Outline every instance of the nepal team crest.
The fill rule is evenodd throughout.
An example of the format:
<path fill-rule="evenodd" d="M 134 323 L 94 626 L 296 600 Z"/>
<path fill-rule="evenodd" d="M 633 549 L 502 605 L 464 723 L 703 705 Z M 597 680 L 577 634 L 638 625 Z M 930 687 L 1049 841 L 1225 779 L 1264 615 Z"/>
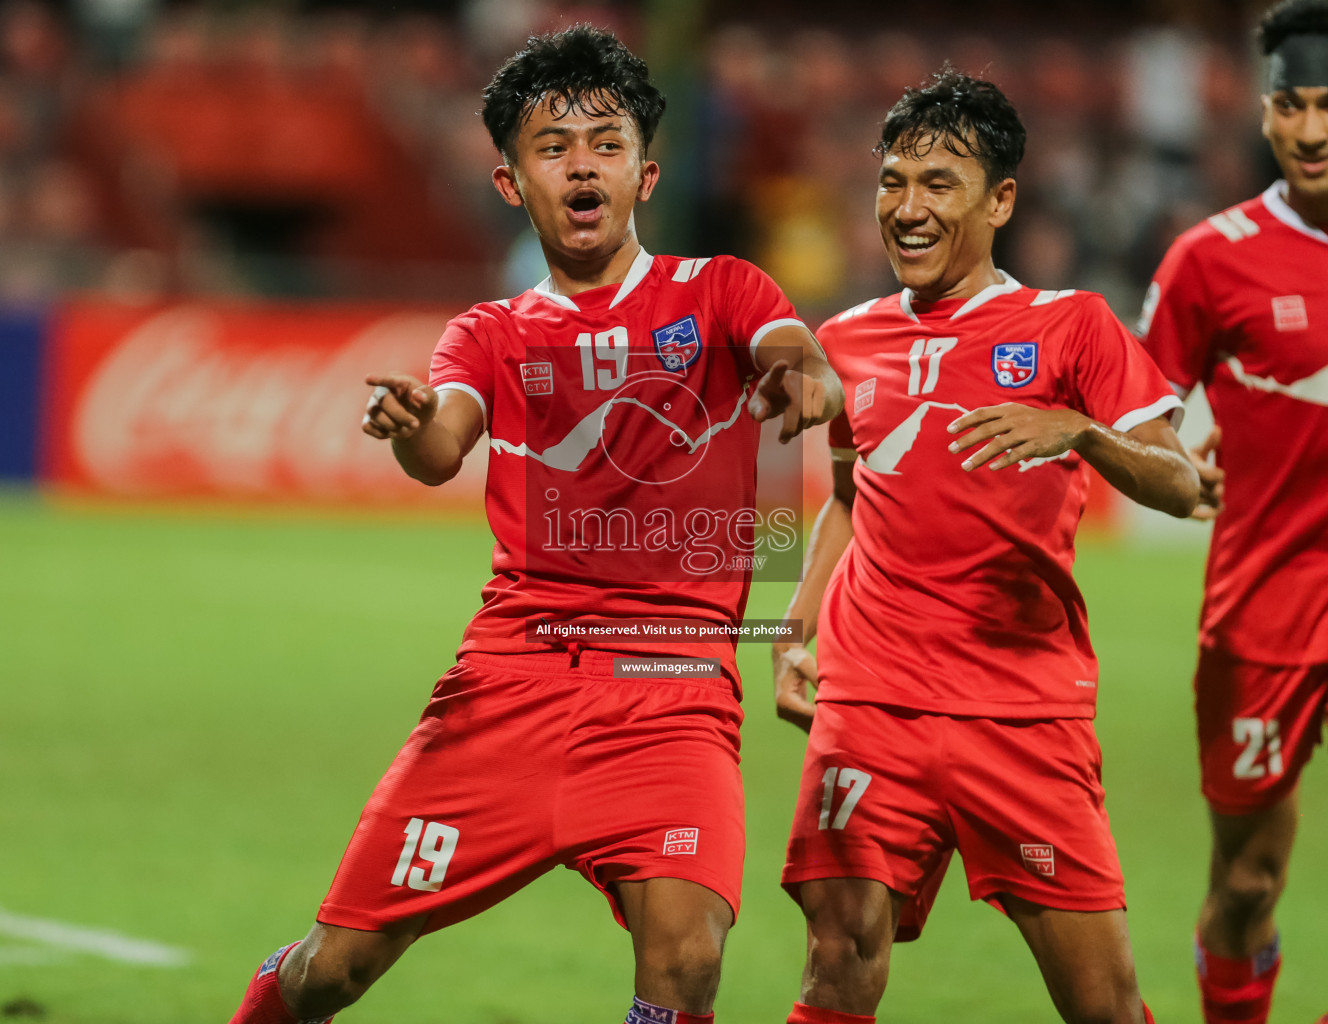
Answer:
<path fill-rule="evenodd" d="M 1036 376 L 1038 365 L 1038 343 L 1034 342 L 995 344 L 992 350 L 992 371 L 997 384 L 1006 388 L 1020 388 L 1031 382 Z"/>
<path fill-rule="evenodd" d="M 652 331 L 651 334 L 657 356 L 666 370 L 677 373 L 681 373 L 698 360 L 702 347 L 702 340 L 699 333 L 699 328 L 694 316 L 688 315 L 678 321 Z"/>

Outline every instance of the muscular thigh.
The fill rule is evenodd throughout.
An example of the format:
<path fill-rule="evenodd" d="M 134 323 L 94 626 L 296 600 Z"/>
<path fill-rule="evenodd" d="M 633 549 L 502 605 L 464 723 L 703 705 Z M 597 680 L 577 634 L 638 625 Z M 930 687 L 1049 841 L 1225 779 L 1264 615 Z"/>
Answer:
<path fill-rule="evenodd" d="M 1019 928 L 1037 962 L 1056 1007 L 1065 1020 L 1144 1020 L 1124 909 L 1095 912 L 1058 911 L 1003 894 L 1000 904 Z"/>
<path fill-rule="evenodd" d="M 1321 739 L 1326 695 L 1328 691 L 1328 665 L 1282 666 L 1243 661 L 1224 652 L 1202 648 L 1194 682 L 1203 794 L 1218 814 L 1239 816 L 1269 810 L 1295 790 L 1300 774 Z"/>

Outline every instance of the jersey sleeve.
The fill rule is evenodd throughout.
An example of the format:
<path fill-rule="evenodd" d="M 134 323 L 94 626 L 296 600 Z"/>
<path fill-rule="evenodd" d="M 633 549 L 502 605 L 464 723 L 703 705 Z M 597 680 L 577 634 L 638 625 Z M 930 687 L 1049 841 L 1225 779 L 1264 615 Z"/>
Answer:
<path fill-rule="evenodd" d="M 1078 318 L 1072 329 L 1067 348 L 1068 366 L 1072 375 L 1070 390 L 1071 404 L 1080 411 L 1118 431 L 1126 432 L 1149 420 L 1171 413 L 1173 425 L 1179 425 L 1183 403 L 1138 340 L 1124 327 L 1099 295 L 1089 295 L 1081 305 Z"/>
<path fill-rule="evenodd" d="M 845 408 L 828 423 L 827 440 L 832 462 L 853 462 L 858 458 L 849 415 L 850 402 L 846 402 Z M 830 359 L 829 353 L 834 350 L 834 344 L 842 315 L 837 313 L 818 328 L 815 333 Z M 841 368 L 835 366 L 831 362 L 837 373 L 841 372 Z"/>
<path fill-rule="evenodd" d="M 431 361 L 429 382 L 437 391 L 458 390 L 467 393 L 479 403 L 487 427 L 492 417 L 494 385 L 494 360 L 490 345 L 480 326 L 478 317 L 472 313 L 457 317 L 448 323 L 434 351 Z"/>
<path fill-rule="evenodd" d="M 785 325 L 805 326 L 792 304 L 774 280 L 754 265 L 744 260 L 717 258 L 712 287 L 712 302 L 716 319 L 735 348 L 746 350 L 746 361 L 754 367 L 755 351 L 761 340 L 772 330 Z"/>
<path fill-rule="evenodd" d="M 1184 397 L 1206 375 L 1210 358 L 1212 334 L 1211 305 L 1191 240 L 1183 236 L 1168 251 L 1147 292 L 1137 329 L 1144 346 L 1174 388 Z"/>
<path fill-rule="evenodd" d="M 851 428 L 846 409 L 829 422 L 827 437 L 832 461 L 839 462 L 854 462 L 858 457 Z"/>

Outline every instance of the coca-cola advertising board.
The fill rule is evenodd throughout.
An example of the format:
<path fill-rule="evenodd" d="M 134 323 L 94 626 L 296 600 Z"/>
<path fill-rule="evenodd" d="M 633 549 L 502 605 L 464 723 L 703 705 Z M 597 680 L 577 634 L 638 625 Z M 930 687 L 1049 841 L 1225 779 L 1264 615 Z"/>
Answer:
<path fill-rule="evenodd" d="M 45 407 L 44 477 L 68 489 L 122 497 L 388 504 L 430 502 L 481 507 L 486 460 L 483 442 L 468 458 L 461 474 L 444 488 L 429 488 L 406 477 L 394 461 L 388 444 L 361 433 L 361 420 L 369 389 L 363 379 L 369 372 L 403 370 L 424 378 L 435 342 L 455 310 L 191 303 L 146 307 L 87 300 L 69 303 L 56 314 L 51 327 Z"/>

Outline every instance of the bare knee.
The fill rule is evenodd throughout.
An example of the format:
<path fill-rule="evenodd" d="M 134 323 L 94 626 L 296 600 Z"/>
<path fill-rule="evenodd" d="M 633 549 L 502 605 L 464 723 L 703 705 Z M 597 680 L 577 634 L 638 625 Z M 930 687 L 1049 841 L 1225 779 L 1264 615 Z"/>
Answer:
<path fill-rule="evenodd" d="M 282 962 L 279 978 L 281 995 L 289 1008 L 298 1019 L 314 1019 L 329 1016 L 354 1003 L 395 961 L 413 940 L 418 928 L 409 926 L 395 933 L 366 932 L 317 924 L 305 939 Z"/>
<path fill-rule="evenodd" d="M 1239 858 L 1226 866 L 1224 870 L 1214 867 L 1210 889 L 1218 912 L 1228 926 L 1240 928 L 1271 915 L 1285 884 L 1285 864 L 1271 856 Z"/>
<path fill-rule="evenodd" d="M 281 969 L 280 986 L 284 1001 L 298 1019 L 311 1019 L 331 1015 L 357 1001 L 382 972 L 372 960 L 347 957 L 325 949 L 307 948 L 307 941 L 291 952 Z"/>
<path fill-rule="evenodd" d="M 876 992 L 875 1002 L 884 991 L 888 975 L 888 952 L 879 944 L 868 941 L 860 935 L 824 928 L 808 932 L 808 952 L 804 981 L 804 990 L 832 990 L 842 992 Z"/>
<path fill-rule="evenodd" d="M 894 925 L 902 900 L 883 885 L 863 879 L 837 879 L 805 883 L 800 891 L 808 928 L 808 952 L 802 987 L 804 1001 L 850 1013 L 873 1014 L 887 984 Z"/>
<path fill-rule="evenodd" d="M 619 883 L 617 895 L 632 936 L 636 965 L 636 994 L 646 1002 L 695 1014 L 709 1014 L 718 988 L 724 943 L 733 919 L 733 911 L 727 901 L 716 892 L 697 883 L 678 878 L 654 878 L 641 881 Z"/>
<path fill-rule="evenodd" d="M 329 963 L 327 958 L 312 954 L 302 956 L 298 946 L 286 959 L 281 968 L 279 981 L 282 998 L 295 1017 L 302 1019 L 330 1015 L 352 1004 L 367 988 L 368 984 L 356 985 L 342 965 Z"/>
<path fill-rule="evenodd" d="M 689 931 L 653 936 L 639 947 L 637 962 L 637 993 L 655 993 L 663 1000 L 680 1003 L 679 1010 L 697 1006 L 707 1013 L 717 993 L 720 978 L 724 935 L 716 935 L 713 929 L 701 926 Z"/>
<path fill-rule="evenodd" d="M 1212 811 L 1213 842 L 1208 899 L 1204 917 L 1216 916 L 1225 930 L 1239 934 L 1269 919 L 1285 885 L 1287 868 L 1299 819 L 1297 794 L 1293 792 L 1274 805 L 1250 814 L 1231 816 Z"/>

